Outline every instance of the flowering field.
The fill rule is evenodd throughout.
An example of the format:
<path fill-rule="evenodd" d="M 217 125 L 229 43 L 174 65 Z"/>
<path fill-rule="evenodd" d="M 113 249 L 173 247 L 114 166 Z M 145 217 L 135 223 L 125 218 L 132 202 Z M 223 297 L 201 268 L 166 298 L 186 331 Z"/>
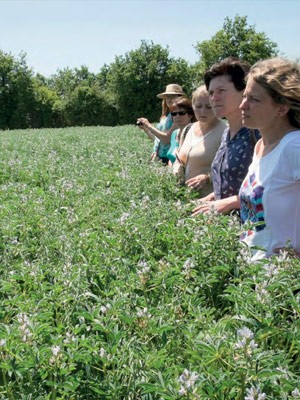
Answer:
<path fill-rule="evenodd" d="M 210 215 L 190 218 L 196 195 L 176 185 L 173 176 L 161 165 L 148 163 L 152 143 L 134 126 L 113 127 L 76 128 L 1 132 L 0 209 L 0 399 L 32 400 L 59 399 L 71 400 L 110 399 L 146 400 L 179 398 L 217 400 L 291 399 L 300 398 L 300 263 L 286 254 L 258 265 L 250 264 L 247 250 L 237 241 L 241 228 L 236 220 L 227 216 Z"/>

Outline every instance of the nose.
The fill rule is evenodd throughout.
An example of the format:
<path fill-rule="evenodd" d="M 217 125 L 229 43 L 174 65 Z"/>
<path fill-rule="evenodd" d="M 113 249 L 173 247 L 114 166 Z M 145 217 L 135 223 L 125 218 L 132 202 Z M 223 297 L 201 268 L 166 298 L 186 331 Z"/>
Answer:
<path fill-rule="evenodd" d="M 219 99 L 220 96 L 216 93 L 218 92 L 212 92 L 210 95 L 210 102 L 212 102 L 218 99 Z"/>
<path fill-rule="evenodd" d="M 245 98 L 243 98 L 242 101 L 239 106 L 239 109 L 244 110 L 248 108 L 248 106 L 247 99 Z"/>

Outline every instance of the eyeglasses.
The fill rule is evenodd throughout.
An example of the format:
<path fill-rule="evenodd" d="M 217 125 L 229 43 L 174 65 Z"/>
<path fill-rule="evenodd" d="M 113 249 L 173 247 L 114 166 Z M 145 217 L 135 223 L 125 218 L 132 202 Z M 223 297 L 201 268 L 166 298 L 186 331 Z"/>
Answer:
<path fill-rule="evenodd" d="M 171 116 L 173 117 L 178 115 L 182 116 L 187 114 L 189 112 L 185 111 L 179 111 L 177 112 L 171 112 Z"/>

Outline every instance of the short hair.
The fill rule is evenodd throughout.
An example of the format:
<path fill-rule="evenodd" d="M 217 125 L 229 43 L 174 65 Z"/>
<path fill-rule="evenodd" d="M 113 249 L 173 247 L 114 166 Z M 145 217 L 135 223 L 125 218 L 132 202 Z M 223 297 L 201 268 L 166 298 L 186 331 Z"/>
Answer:
<path fill-rule="evenodd" d="M 234 85 L 235 89 L 239 91 L 243 91 L 246 85 L 245 78 L 249 70 L 251 65 L 247 62 L 246 62 L 234 57 L 228 57 L 219 62 L 214 64 L 205 72 L 204 77 L 204 82 L 207 90 L 209 90 L 209 85 L 212 79 L 219 76 L 229 76 L 230 80 Z"/>
<path fill-rule="evenodd" d="M 287 105 L 289 109 L 287 116 L 291 125 L 300 128 L 300 64 L 292 61 L 277 57 L 268 59 L 259 61 L 251 67 L 249 74 L 253 80 L 263 87 L 274 101 L 275 103 Z"/>
<path fill-rule="evenodd" d="M 172 112 L 176 106 L 184 109 L 188 114 L 192 116 L 192 117 L 191 121 L 195 123 L 196 119 L 192 105 L 192 101 L 187 97 L 186 96 L 183 96 L 176 98 L 170 107 L 170 111 Z"/>

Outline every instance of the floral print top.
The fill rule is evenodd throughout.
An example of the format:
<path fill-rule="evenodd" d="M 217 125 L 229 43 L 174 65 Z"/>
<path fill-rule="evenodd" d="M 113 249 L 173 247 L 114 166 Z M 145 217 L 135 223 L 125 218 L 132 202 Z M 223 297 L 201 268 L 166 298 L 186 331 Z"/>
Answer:
<path fill-rule="evenodd" d="M 242 127 L 234 137 L 230 139 L 230 133 L 229 128 L 226 128 L 222 137 L 221 144 L 212 163 L 211 174 L 213 185 L 215 198 L 216 200 L 229 197 L 238 194 L 241 185 L 248 171 L 248 168 L 252 161 L 253 153 L 256 142 L 260 137 L 258 130 L 252 131 L 246 127 Z"/>

